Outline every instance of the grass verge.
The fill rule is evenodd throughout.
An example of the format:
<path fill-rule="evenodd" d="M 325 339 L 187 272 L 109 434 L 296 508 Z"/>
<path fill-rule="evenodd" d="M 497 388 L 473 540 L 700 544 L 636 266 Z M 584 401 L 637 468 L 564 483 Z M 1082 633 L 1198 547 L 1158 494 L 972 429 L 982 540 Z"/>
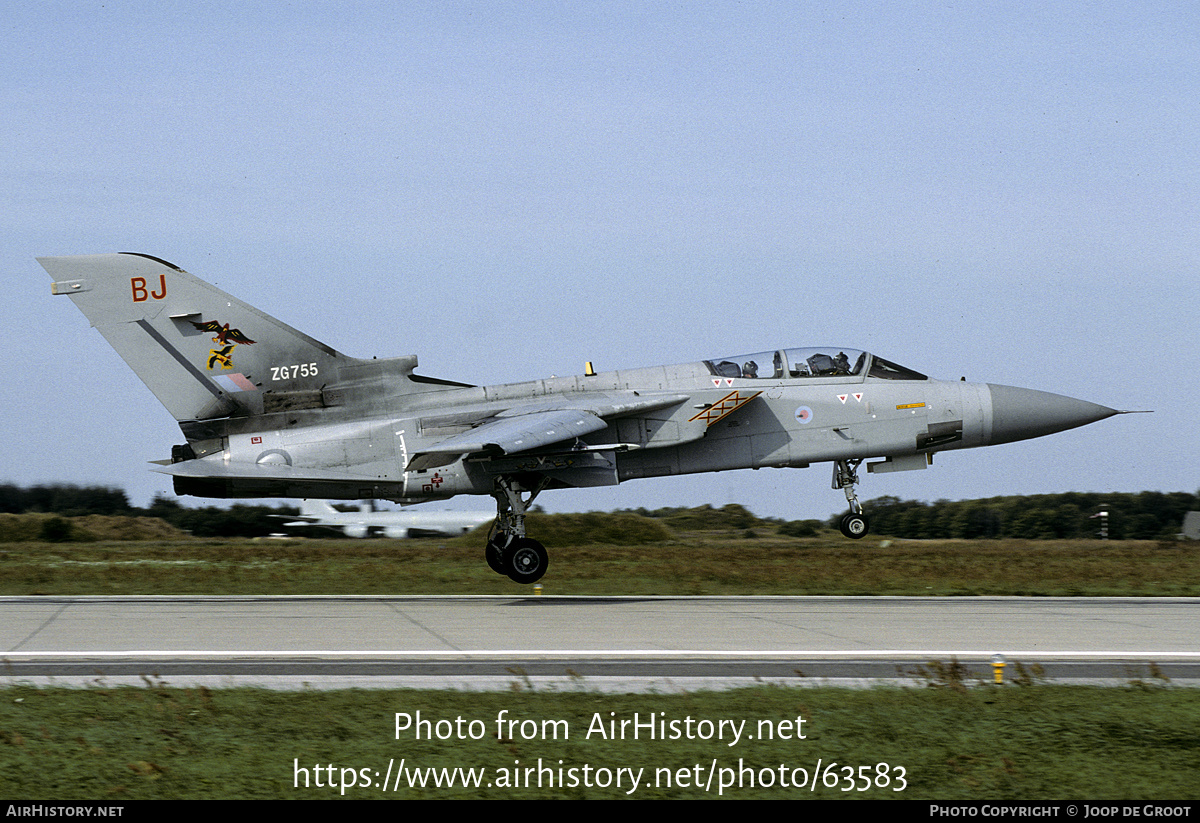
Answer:
<path fill-rule="evenodd" d="M 542 583 L 547 594 L 634 595 L 1005 595 L 1028 596 L 1200 596 L 1200 545 L 1180 542 L 1073 540 L 904 541 L 873 538 L 850 542 L 839 536 L 792 538 L 764 530 L 683 532 L 642 546 L 587 541 L 576 535 L 556 544 L 547 534 L 551 566 Z M 143 594 L 509 594 L 526 589 L 490 571 L 483 561 L 482 537 L 476 534 L 450 540 L 168 540 L 8 543 L 0 547 L 0 595 Z"/>
<path fill-rule="evenodd" d="M 15 687 L 0 692 L 0 797 L 118 801 L 148 798 L 677 798 L 1068 799 L 1196 799 L 1200 791 L 1200 690 L 1055 686 L 855 690 L 762 688 L 682 695 L 560 694 L 519 690 L 497 694 L 405 690 L 280 693 L 246 689 L 218 690 L 161 688 L 44 689 Z M 634 740 L 632 721 L 643 723 Z"/>

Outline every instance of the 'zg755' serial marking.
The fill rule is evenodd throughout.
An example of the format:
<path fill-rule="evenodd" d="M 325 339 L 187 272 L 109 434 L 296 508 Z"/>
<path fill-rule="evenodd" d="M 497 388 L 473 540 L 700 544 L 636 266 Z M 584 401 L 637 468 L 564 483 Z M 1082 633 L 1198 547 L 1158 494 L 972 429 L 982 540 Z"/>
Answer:
<path fill-rule="evenodd" d="M 271 379 L 274 381 L 292 379 L 299 377 L 310 377 L 318 375 L 317 363 L 313 363 L 299 364 L 287 366 L 271 366 Z"/>

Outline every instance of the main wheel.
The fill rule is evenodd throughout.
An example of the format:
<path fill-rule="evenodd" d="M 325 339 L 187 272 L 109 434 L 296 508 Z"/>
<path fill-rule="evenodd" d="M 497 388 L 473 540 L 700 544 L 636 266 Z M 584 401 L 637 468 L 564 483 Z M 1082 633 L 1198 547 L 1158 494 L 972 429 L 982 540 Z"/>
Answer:
<path fill-rule="evenodd" d="M 864 515 L 853 512 L 849 512 L 840 520 L 840 530 L 847 537 L 853 539 L 857 539 L 861 538 L 867 534 L 869 530 L 869 519 Z"/>
<path fill-rule="evenodd" d="M 548 557 L 546 550 L 538 541 L 528 538 L 515 538 L 504 551 L 504 560 L 508 576 L 516 583 L 529 584 L 541 579 L 547 569 Z"/>
<path fill-rule="evenodd" d="M 488 539 L 485 548 L 485 558 L 488 565 L 494 572 L 503 575 L 508 575 L 508 570 L 505 564 L 504 549 L 509 540 L 509 534 L 499 532 Z"/>

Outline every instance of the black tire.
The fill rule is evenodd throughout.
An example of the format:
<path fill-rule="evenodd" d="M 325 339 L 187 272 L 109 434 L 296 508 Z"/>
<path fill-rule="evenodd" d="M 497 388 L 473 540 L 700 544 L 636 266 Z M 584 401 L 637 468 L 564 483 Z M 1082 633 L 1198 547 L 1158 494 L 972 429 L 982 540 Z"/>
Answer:
<path fill-rule="evenodd" d="M 860 539 L 868 533 L 869 529 L 869 520 L 865 515 L 849 512 L 841 520 L 840 525 L 840 529 L 844 536 L 853 539 Z"/>
<path fill-rule="evenodd" d="M 540 542 L 529 538 L 515 538 L 504 551 L 504 560 L 509 578 L 518 584 L 531 584 L 542 578 L 546 571 L 548 563 L 548 554 Z"/>
<path fill-rule="evenodd" d="M 488 539 L 485 548 L 485 558 L 488 565 L 494 572 L 503 575 L 508 575 L 508 570 L 505 562 L 504 551 L 504 546 L 509 540 L 509 536 L 504 533 L 498 533 Z"/>

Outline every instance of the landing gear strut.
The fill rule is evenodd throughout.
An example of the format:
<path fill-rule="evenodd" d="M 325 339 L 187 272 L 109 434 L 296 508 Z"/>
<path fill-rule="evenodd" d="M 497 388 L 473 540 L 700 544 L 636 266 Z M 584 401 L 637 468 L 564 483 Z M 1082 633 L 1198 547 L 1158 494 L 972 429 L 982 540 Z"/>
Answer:
<path fill-rule="evenodd" d="M 832 488 L 843 489 L 851 510 L 840 519 L 840 531 L 848 538 L 859 539 L 869 532 L 869 520 L 865 514 L 855 492 L 855 487 L 858 482 L 857 470 L 863 459 L 839 460 L 834 463 Z"/>
<path fill-rule="evenodd" d="M 534 583 L 544 575 L 548 564 L 548 555 L 541 543 L 525 536 L 525 517 L 529 507 L 544 486 L 544 481 L 538 483 L 525 499 L 517 489 L 511 477 L 499 477 L 496 482 L 496 490 L 492 493 L 497 502 L 497 517 L 489 536 L 485 549 L 485 558 L 490 568 L 498 573 L 506 575 L 515 582 L 523 584 Z"/>

